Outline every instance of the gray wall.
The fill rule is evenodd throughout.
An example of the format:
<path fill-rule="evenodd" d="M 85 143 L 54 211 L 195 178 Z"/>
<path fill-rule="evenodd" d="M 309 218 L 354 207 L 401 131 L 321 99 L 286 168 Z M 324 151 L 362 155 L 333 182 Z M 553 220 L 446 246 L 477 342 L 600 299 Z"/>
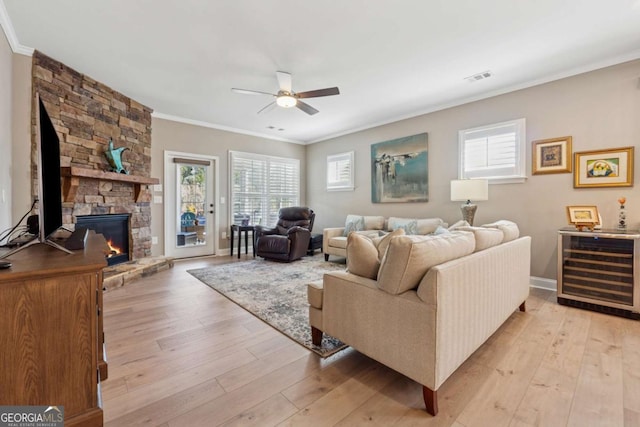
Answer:
<path fill-rule="evenodd" d="M 219 238 L 218 247 L 223 250 L 229 247 L 229 240 L 220 238 L 223 231 L 229 232 L 228 223 L 229 198 L 228 163 L 228 151 L 241 151 L 283 157 L 300 159 L 301 172 L 301 203 L 305 204 L 306 196 L 305 192 L 306 182 L 305 154 L 306 150 L 305 146 L 219 130 L 161 119 L 153 118 L 152 123 L 152 165 L 151 174 L 162 181 L 164 176 L 164 151 L 186 152 L 219 157 L 218 183 L 219 187 L 218 199 L 225 197 L 225 204 L 219 204 L 218 212 L 219 228 L 217 232 Z M 152 255 L 161 255 L 164 250 L 163 232 L 164 228 L 164 207 L 160 204 L 152 204 L 152 236 L 158 236 L 158 244 L 152 246 Z M 164 196 L 164 192 L 154 194 Z"/>
<path fill-rule="evenodd" d="M 401 121 L 307 146 L 308 187 L 307 196 L 309 205 L 317 212 L 316 229 L 343 225 L 346 214 L 378 214 L 388 216 L 423 217 L 440 217 L 451 223 L 461 218 L 458 202 L 450 202 L 449 181 L 457 178 L 458 130 L 524 117 L 526 121 L 527 145 L 527 181 L 522 184 L 490 185 L 488 201 L 478 203 L 475 225 L 508 218 L 518 223 L 523 234 L 532 236 L 532 276 L 552 279 L 556 278 L 556 231 L 567 224 L 565 209 L 567 205 L 596 205 L 602 213 L 604 227 L 615 227 L 617 219 L 618 197 L 626 196 L 629 228 L 640 229 L 640 197 L 637 191 L 630 187 L 591 189 L 574 189 L 572 173 L 531 176 L 531 141 L 569 135 L 573 137 L 573 152 L 637 145 L 640 141 L 640 59 L 569 78 Z M 429 133 L 429 202 L 413 204 L 372 204 L 370 200 L 370 144 L 422 132 Z M 355 150 L 356 189 L 352 192 L 327 192 L 325 188 L 326 155 Z M 638 171 L 638 151 L 634 165 Z"/>
<path fill-rule="evenodd" d="M 0 88 L 2 88 L 2 94 L 0 97 L 0 152 L 4 158 L 10 158 L 12 150 L 11 131 L 12 115 L 11 111 L 12 93 L 12 54 L 11 49 L 2 31 L 0 31 Z M 11 197 L 12 193 L 11 170 L 11 165 L 7 167 L 0 168 L 0 233 L 11 226 L 12 221 L 11 212 Z"/>

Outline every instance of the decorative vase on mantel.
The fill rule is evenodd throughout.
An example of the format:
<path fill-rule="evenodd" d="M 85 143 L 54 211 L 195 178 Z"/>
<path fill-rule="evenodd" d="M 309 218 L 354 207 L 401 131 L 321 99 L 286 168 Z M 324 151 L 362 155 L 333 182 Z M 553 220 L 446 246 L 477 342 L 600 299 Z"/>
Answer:
<path fill-rule="evenodd" d="M 620 205 L 618 217 L 618 224 L 617 229 L 621 231 L 625 231 L 627 227 L 626 216 L 625 208 L 626 198 L 624 197 L 620 197 L 618 201 Z"/>

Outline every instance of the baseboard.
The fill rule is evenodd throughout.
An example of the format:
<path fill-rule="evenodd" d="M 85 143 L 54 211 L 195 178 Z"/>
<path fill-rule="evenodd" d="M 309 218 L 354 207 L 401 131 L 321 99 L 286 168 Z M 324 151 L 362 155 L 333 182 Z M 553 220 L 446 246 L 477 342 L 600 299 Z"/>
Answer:
<path fill-rule="evenodd" d="M 534 276 L 530 276 L 530 286 L 532 287 L 555 291 L 557 290 L 557 281 L 552 279 L 543 278 Z"/>

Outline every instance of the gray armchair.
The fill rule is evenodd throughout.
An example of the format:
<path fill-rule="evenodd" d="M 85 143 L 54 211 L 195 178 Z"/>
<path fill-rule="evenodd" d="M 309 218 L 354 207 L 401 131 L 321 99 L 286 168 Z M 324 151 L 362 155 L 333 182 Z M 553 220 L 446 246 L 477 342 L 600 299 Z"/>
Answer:
<path fill-rule="evenodd" d="M 307 253 L 312 228 L 315 217 L 315 213 L 307 207 L 289 207 L 280 209 L 279 214 L 279 218 L 276 227 L 270 228 L 260 226 L 256 226 L 256 251 L 257 255 L 264 258 L 288 262 L 299 259 Z"/>

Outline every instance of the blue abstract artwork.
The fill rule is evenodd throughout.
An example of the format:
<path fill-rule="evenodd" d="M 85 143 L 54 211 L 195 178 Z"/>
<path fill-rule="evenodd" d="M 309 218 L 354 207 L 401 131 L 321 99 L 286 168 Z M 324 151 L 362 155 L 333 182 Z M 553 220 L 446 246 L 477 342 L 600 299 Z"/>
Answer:
<path fill-rule="evenodd" d="M 373 203 L 387 203 L 428 202 L 428 142 L 427 133 L 415 135 L 378 143 L 371 145 L 371 199 Z"/>

